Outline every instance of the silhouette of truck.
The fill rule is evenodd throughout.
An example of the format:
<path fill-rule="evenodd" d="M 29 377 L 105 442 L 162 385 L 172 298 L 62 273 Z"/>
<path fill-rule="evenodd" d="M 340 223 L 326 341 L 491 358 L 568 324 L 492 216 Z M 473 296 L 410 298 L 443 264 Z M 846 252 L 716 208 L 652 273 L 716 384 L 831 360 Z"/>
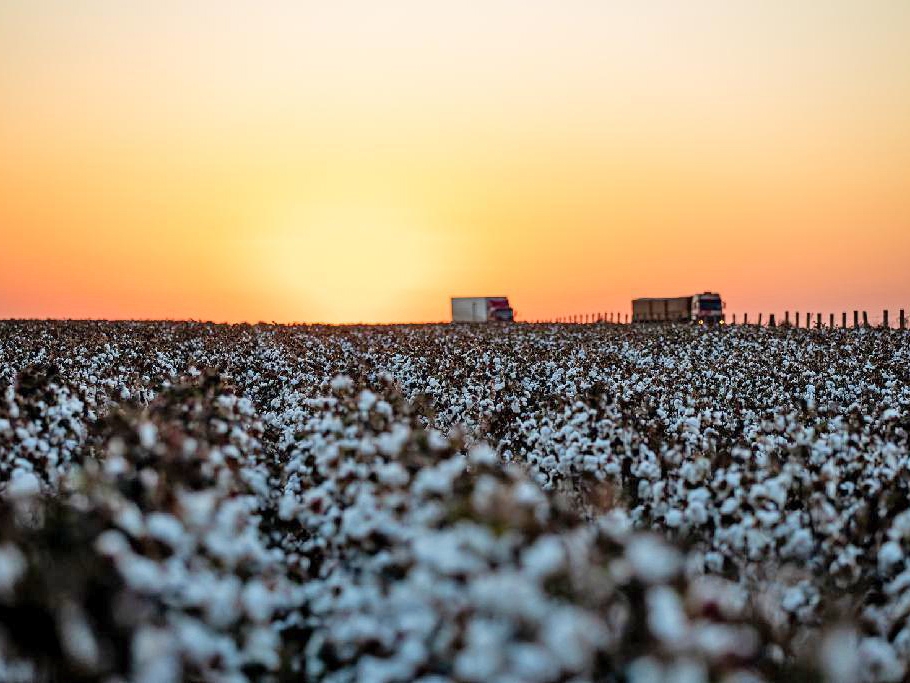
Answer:
<path fill-rule="evenodd" d="M 691 322 L 699 324 L 725 324 L 725 317 L 723 311 L 724 304 L 719 294 L 710 291 L 690 296 L 667 298 L 641 298 L 632 300 L 632 322 Z"/>
<path fill-rule="evenodd" d="M 507 297 L 457 297 L 451 299 L 452 322 L 494 322 L 499 321 L 508 322 L 514 320 L 514 313 Z"/>

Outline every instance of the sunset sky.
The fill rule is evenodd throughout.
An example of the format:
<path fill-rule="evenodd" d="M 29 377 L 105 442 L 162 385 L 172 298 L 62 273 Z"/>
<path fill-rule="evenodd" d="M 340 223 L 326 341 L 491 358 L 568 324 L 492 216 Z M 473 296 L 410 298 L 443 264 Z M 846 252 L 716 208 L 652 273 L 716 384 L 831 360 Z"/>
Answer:
<path fill-rule="evenodd" d="M 910 308 L 910 3 L 906 0 L 627 1 L 562 0 L 247 2 L 2 0 L 0 18 L 0 317 L 187 318 L 238 321 L 387 322 L 445 320 L 450 296 L 508 295 L 522 320 L 610 310 L 626 312 L 631 298 L 720 291 L 732 312 Z"/>

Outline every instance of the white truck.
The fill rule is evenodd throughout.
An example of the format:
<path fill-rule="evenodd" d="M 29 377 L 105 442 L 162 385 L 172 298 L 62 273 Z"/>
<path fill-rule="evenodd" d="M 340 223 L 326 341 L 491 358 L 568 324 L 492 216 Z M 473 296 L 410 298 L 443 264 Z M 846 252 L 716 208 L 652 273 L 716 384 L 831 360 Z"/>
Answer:
<path fill-rule="evenodd" d="M 507 297 L 453 297 L 451 300 L 452 322 L 511 322 L 514 318 L 514 313 Z"/>

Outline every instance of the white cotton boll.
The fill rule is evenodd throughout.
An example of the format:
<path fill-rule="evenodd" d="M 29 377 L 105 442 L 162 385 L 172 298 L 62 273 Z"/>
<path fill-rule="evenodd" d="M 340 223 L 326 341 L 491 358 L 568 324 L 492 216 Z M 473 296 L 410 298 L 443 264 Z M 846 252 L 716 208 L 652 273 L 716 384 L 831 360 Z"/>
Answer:
<path fill-rule="evenodd" d="M 665 524 L 670 528 L 677 528 L 681 526 L 684 520 L 683 513 L 678 510 L 679 509 L 672 508 L 665 513 Z"/>
<path fill-rule="evenodd" d="M 13 471 L 11 480 L 8 484 L 5 492 L 8 497 L 14 500 L 25 500 L 38 496 L 41 492 L 41 484 L 39 479 L 34 473 L 21 469 L 17 469 Z"/>
<path fill-rule="evenodd" d="M 94 545 L 96 550 L 102 555 L 110 557 L 116 557 L 126 553 L 131 550 L 129 542 L 122 532 L 112 529 L 108 529 L 100 534 L 96 539 Z"/>
<path fill-rule="evenodd" d="M 582 672 L 589 667 L 598 649 L 604 647 L 610 640 L 607 628 L 603 621 L 577 607 L 563 606 L 549 612 L 540 630 L 540 636 L 553 655 L 559 662 L 565 672 Z"/>
<path fill-rule="evenodd" d="M 138 434 L 141 446 L 147 449 L 151 449 L 156 444 L 158 432 L 157 428 L 152 422 L 145 421 L 140 424 L 138 428 Z"/>
<path fill-rule="evenodd" d="M 427 432 L 427 441 L 430 449 L 436 451 L 442 451 L 449 447 L 449 442 L 447 438 L 437 430 L 432 429 Z"/>
<path fill-rule="evenodd" d="M 696 646 L 708 659 L 717 661 L 732 657 L 747 659 L 753 655 L 759 646 L 759 637 L 752 628 L 745 626 L 735 626 L 703 621 L 696 623 L 691 633 L 692 638 Z"/>
<path fill-rule="evenodd" d="M 114 517 L 114 521 L 117 526 L 124 531 L 134 537 L 138 537 L 144 534 L 145 530 L 145 521 L 141 511 L 135 503 L 125 503 L 116 513 Z"/>
<path fill-rule="evenodd" d="M 271 617 L 275 604 L 273 595 L 261 580 L 256 579 L 252 579 L 243 587 L 241 599 L 244 610 L 251 620 L 261 623 L 267 622 Z"/>
<path fill-rule="evenodd" d="M 170 514 L 166 513 L 155 512 L 149 514 L 146 519 L 146 528 L 148 535 L 157 540 L 162 542 L 175 549 L 179 549 L 183 544 L 185 540 L 185 531 L 182 523 L 177 518 Z"/>
<path fill-rule="evenodd" d="M 494 680 L 504 664 L 504 652 L 506 643 L 510 640 L 510 629 L 506 623 L 482 618 L 473 618 L 467 627 L 466 646 L 456 657 L 454 663 L 454 673 L 459 679 L 476 683 L 483 683 Z"/>
<path fill-rule="evenodd" d="M 190 527 L 201 527 L 207 525 L 211 519 L 217 503 L 215 491 L 210 490 L 202 491 L 179 491 L 178 498 L 182 517 Z"/>
<path fill-rule="evenodd" d="M 739 509 L 739 501 L 734 497 L 730 497 L 725 499 L 721 506 L 720 511 L 722 515 L 731 515 Z"/>
<path fill-rule="evenodd" d="M 240 579 L 232 574 L 222 579 L 212 581 L 208 588 L 208 599 L 204 607 L 206 621 L 212 626 L 219 629 L 227 627 L 236 622 L 240 615 L 240 597 L 242 586 Z"/>
<path fill-rule="evenodd" d="M 527 683 L 546 683 L 557 679 L 560 672 L 558 664 L 550 654 L 548 650 L 538 645 L 529 643 L 517 643 L 509 646 L 506 654 L 509 672 L 514 676 L 515 680 Z"/>
<path fill-rule="evenodd" d="M 797 611 L 800 607 L 804 605 L 806 601 L 804 592 L 801 586 L 795 586 L 787 589 L 784 593 L 781 604 L 784 610 L 792 613 Z"/>
<path fill-rule="evenodd" d="M 117 567 L 129 587 L 141 593 L 156 594 L 161 588 L 163 584 L 163 578 L 162 573 L 157 563 L 147 558 L 137 555 L 123 555 L 118 559 Z"/>
<path fill-rule="evenodd" d="M 106 474 L 113 477 L 116 477 L 125 473 L 129 470 L 129 464 L 126 459 L 118 455 L 109 455 L 104 461 L 103 467 Z"/>
<path fill-rule="evenodd" d="M 674 589 L 663 586 L 658 586 L 648 590 L 646 601 L 648 612 L 648 624 L 652 633 L 668 647 L 674 648 L 682 644 L 686 635 L 688 623 L 681 600 Z"/>
<path fill-rule="evenodd" d="M 464 472 L 465 460 L 462 456 L 454 456 L 453 458 L 443 461 L 432 467 L 425 467 L 418 472 L 411 487 L 412 494 L 421 495 L 429 493 L 442 495 L 450 492 L 455 479 Z"/>
<path fill-rule="evenodd" d="M 68 601 L 59 609 L 57 626 L 62 647 L 67 656 L 84 668 L 91 671 L 97 667 L 99 658 L 99 650 L 97 641 L 91 628 L 86 619 L 81 607 Z"/>
<path fill-rule="evenodd" d="M 683 563 L 680 553 L 675 549 L 654 536 L 642 534 L 633 537 L 629 540 L 625 554 L 636 576 L 646 583 L 659 583 L 671 580 L 679 571 Z"/>
<path fill-rule="evenodd" d="M 794 531 L 781 550 L 781 554 L 786 558 L 807 559 L 811 554 L 814 548 L 814 540 L 811 531 L 804 528 Z"/>
<path fill-rule="evenodd" d="M 484 443 L 476 445 L 469 450 L 468 457 L 469 462 L 474 465 L 495 465 L 498 461 L 498 457 L 495 451 L 488 445 Z"/>
<path fill-rule="evenodd" d="M 821 645 L 819 655 L 821 668 L 830 683 L 854 683 L 862 679 L 860 665 L 860 659 L 858 651 L 859 640 L 857 635 L 853 630 L 845 628 L 838 628 L 825 635 Z"/>
<path fill-rule="evenodd" d="M 279 501 L 278 512 L 278 517 L 283 521 L 288 521 L 294 518 L 301 507 L 295 495 L 290 492 L 285 492 Z"/>
<path fill-rule="evenodd" d="M 722 554 L 716 551 L 712 551 L 705 554 L 704 559 L 705 568 L 709 571 L 715 573 L 719 573 L 723 570 L 724 562 L 724 558 Z"/>
<path fill-rule="evenodd" d="M 400 423 L 396 423 L 392 427 L 391 431 L 380 434 L 376 439 L 376 444 L 379 450 L 383 455 L 392 456 L 400 454 L 410 437 L 410 428 Z"/>
<path fill-rule="evenodd" d="M 338 392 L 347 390 L 353 387 L 353 381 L 350 377 L 343 375 L 336 375 L 331 381 L 330 386 L 332 390 Z"/>
<path fill-rule="evenodd" d="M 878 555 L 878 568 L 881 573 L 889 573 L 895 565 L 903 561 L 904 557 L 904 553 L 899 543 L 892 541 L 888 541 L 881 546 Z"/>
<path fill-rule="evenodd" d="M 363 390 L 358 397 L 358 409 L 363 412 L 369 412 L 378 401 L 378 397 L 371 391 L 367 390 Z"/>
<path fill-rule="evenodd" d="M 881 638 L 865 638 L 860 642 L 858 653 L 860 664 L 860 670 L 866 673 L 867 679 L 885 683 L 896 683 L 902 680 L 907 666 L 900 661 L 891 645 L 885 640 Z"/>
<path fill-rule="evenodd" d="M 25 557 L 17 547 L 11 543 L 5 543 L 0 546 L 0 596 L 9 596 L 13 595 L 16 584 L 27 569 L 27 562 Z"/>
<path fill-rule="evenodd" d="M 700 526 L 706 523 L 709 517 L 708 512 L 703 502 L 699 501 L 693 501 L 688 505 L 686 512 L 686 518 L 692 525 Z"/>
<path fill-rule="evenodd" d="M 410 478 L 408 471 L 399 462 L 391 462 L 380 465 L 376 469 L 376 474 L 379 481 L 390 486 L 396 486 L 401 487 L 406 485 Z"/>
<path fill-rule="evenodd" d="M 665 676 L 665 672 L 661 663 L 656 659 L 652 657 L 641 657 L 632 662 L 628 669 L 628 679 L 629 683 L 670 683 L 669 679 Z"/>
<path fill-rule="evenodd" d="M 131 679 L 137 683 L 176 683 L 182 679 L 182 673 L 173 634 L 167 629 L 143 626 L 133 635 L 132 648 L 132 664 Z"/>
<path fill-rule="evenodd" d="M 276 671 L 280 666 L 281 661 L 280 657 L 281 643 L 279 634 L 273 629 L 268 627 L 257 627 L 249 630 L 246 635 L 241 656 L 246 663 L 260 665 L 268 671 Z"/>
<path fill-rule="evenodd" d="M 894 408 L 887 408 L 881 415 L 881 421 L 886 421 L 898 419 L 901 415 L 900 411 Z"/>
<path fill-rule="evenodd" d="M 543 578 L 556 573 L 564 566 L 565 558 L 565 551 L 562 543 L 556 536 L 542 536 L 531 546 L 522 553 L 521 560 L 522 566 L 529 575 L 539 578 Z"/>

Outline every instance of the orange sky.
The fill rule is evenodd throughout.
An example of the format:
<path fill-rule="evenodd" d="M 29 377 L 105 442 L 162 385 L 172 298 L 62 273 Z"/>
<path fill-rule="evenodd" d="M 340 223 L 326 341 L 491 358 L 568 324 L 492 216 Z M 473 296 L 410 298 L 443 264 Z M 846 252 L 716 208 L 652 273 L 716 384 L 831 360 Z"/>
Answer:
<path fill-rule="evenodd" d="M 731 312 L 910 308 L 910 2 L 900 0 L 624 2 L 507 0 L 311 2 L 54 1 L 3 0 L 0 17 L 0 317 L 80 317 L 367 322 L 442 320 L 452 295 L 508 295 L 522 319 L 629 308 L 630 298 L 720 290 Z"/>

